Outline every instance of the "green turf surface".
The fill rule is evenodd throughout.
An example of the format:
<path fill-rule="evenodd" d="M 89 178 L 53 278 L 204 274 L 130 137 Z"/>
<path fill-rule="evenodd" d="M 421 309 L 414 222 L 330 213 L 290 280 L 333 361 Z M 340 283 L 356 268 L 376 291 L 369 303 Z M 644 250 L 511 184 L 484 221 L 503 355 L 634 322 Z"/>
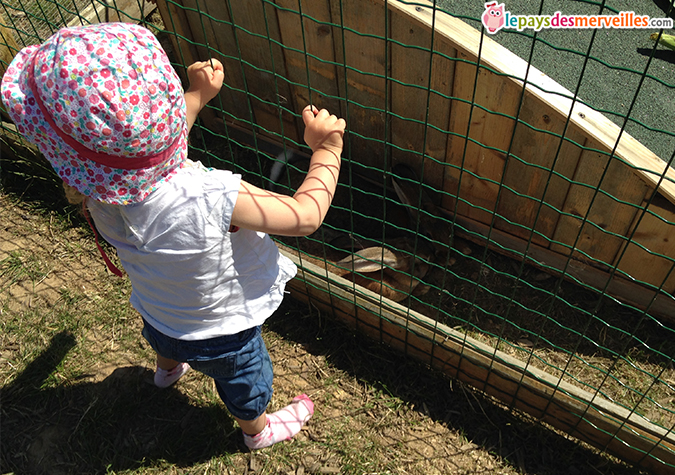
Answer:
<path fill-rule="evenodd" d="M 532 55 L 531 64 L 573 92 L 578 89 L 578 99 L 601 111 L 621 127 L 628 112 L 631 120 L 625 129 L 663 159 L 669 161 L 675 149 L 675 52 L 659 46 L 648 67 L 648 62 L 654 44 L 648 37 L 658 29 L 600 29 L 596 30 L 544 29 L 537 33 L 531 30 L 518 31 L 502 29 L 490 37 L 526 60 Z M 601 9 L 602 2 L 550 0 L 502 0 L 507 11 L 514 15 L 551 15 L 560 10 L 561 14 L 608 15 L 623 11 L 630 11 L 653 18 L 664 18 L 672 0 L 608 0 Z M 485 10 L 484 2 L 479 0 L 440 0 L 435 3 L 440 8 L 462 19 L 476 28 L 481 29 L 480 17 Z M 640 80 L 644 70 L 655 79 L 647 77 L 640 87 Z M 590 47 L 590 58 L 583 69 Z M 671 28 L 663 33 L 675 34 Z"/>

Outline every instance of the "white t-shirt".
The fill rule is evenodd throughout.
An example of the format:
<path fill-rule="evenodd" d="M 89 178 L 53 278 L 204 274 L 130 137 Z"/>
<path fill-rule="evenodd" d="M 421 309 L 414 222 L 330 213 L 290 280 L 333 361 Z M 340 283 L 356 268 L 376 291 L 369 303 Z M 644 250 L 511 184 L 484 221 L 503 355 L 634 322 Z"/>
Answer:
<path fill-rule="evenodd" d="M 198 340 L 237 333 L 261 324 L 276 310 L 282 301 L 285 285 L 296 273 L 296 267 L 289 259 L 283 256 L 267 234 L 244 229 L 229 233 L 230 221 L 238 193 L 241 176 L 222 170 L 208 170 L 201 167 L 187 167 L 163 184 L 141 203 L 121 206 L 88 200 L 89 209 L 99 232 L 115 248 L 132 284 L 131 304 L 157 330 L 171 337 L 184 340 Z"/>

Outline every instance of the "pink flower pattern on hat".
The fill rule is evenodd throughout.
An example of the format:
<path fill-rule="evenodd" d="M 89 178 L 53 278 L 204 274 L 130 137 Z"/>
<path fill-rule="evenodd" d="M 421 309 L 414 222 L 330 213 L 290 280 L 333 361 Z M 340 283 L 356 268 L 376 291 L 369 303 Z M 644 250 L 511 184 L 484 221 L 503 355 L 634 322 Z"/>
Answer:
<path fill-rule="evenodd" d="M 145 28 L 134 24 L 109 23 L 60 30 L 41 45 L 24 48 L 15 57 L 2 80 L 1 97 L 21 133 L 38 146 L 63 180 L 84 194 L 102 202 L 123 205 L 142 201 L 163 181 L 169 179 L 185 162 L 187 151 L 187 133 L 186 110 L 181 83 L 155 36 Z M 54 127 L 88 149 L 93 154 L 80 154 L 59 135 Z M 94 155 L 119 157 L 114 168 L 88 157 Z M 160 163 L 142 168 L 145 159 L 157 155 L 163 158 Z M 40 101 L 51 118 L 52 126 L 39 107 Z M 31 89 L 31 76 L 37 95 L 36 99 Z M 161 152 L 171 152 L 164 159 Z"/>

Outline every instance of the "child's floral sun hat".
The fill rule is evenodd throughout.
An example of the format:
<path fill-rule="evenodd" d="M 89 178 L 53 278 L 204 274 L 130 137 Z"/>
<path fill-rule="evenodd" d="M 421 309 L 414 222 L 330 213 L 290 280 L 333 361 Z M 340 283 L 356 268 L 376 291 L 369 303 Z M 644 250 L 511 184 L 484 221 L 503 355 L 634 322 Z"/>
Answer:
<path fill-rule="evenodd" d="M 187 131 L 186 110 L 181 83 L 155 36 L 145 28 L 132 24 L 108 23 L 60 30 L 41 45 L 26 47 L 17 54 L 2 79 L 1 97 L 20 133 L 36 144 L 65 183 L 96 200 L 112 204 L 127 204 L 141 202 L 162 182 L 174 174 L 185 161 L 187 153 Z"/>

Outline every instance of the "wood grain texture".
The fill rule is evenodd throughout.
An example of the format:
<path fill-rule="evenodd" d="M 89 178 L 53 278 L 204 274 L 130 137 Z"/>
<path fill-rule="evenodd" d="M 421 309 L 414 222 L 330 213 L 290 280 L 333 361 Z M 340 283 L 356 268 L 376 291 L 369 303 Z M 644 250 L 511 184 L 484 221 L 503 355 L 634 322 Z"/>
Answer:
<path fill-rule="evenodd" d="M 557 378 L 457 331 L 354 284 L 302 259 L 294 250 L 283 249 L 283 253 L 301 267 L 298 276 L 287 285 L 293 296 L 331 314 L 363 333 L 475 387 L 582 440 L 650 470 L 657 475 L 667 475 L 671 469 L 665 464 L 675 464 L 675 434 L 651 423 L 646 419 L 597 395 L 588 392 L 563 379 Z"/>

